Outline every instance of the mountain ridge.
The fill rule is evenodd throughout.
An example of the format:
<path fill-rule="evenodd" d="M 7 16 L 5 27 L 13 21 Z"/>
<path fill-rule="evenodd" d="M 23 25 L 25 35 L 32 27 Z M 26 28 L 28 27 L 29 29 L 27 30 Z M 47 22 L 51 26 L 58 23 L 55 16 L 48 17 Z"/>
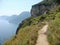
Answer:
<path fill-rule="evenodd" d="M 20 23 L 25 19 L 31 16 L 29 12 L 27 11 L 26 11 L 22 12 L 22 13 L 18 15 L 6 16 L 0 16 L 0 19 L 5 20 L 6 20 L 10 23 L 19 24 Z"/>

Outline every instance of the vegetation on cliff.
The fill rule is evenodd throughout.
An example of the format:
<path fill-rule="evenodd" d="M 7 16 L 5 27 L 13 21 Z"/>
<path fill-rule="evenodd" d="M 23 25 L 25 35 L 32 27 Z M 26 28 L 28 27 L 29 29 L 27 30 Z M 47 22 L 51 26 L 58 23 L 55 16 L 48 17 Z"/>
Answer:
<path fill-rule="evenodd" d="M 41 14 L 40 15 L 38 14 L 38 16 L 37 17 L 34 17 L 32 16 L 30 18 L 28 18 L 22 22 L 22 24 L 20 24 L 20 26 L 18 28 L 17 32 L 16 32 L 16 35 L 14 36 L 14 38 L 11 39 L 11 40 L 8 40 L 8 41 L 4 42 L 4 45 L 35 45 L 38 34 L 37 32 L 38 32 L 38 30 L 40 30 L 42 26 L 45 25 L 45 22 L 48 22 L 49 23 L 49 28 L 48 29 L 47 35 L 48 37 L 47 38 L 48 38 L 48 41 L 49 41 L 50 45 L 60 45 L 60 4 L 59 3 L 60 1 L 59 0 L 48 0 L 48 2 L 46 2 L 50 4 L 50 3 L 53 3 L 54 2 L 57 3 L 57 5 L 54 5 L 54 7 L 53 8 L 51 8 L 47 11 L 47 13 L 41 15 Z M 45 1 L 47 1 L 47 0 L 45 0 L 39 4 L 40 4 L 44 2 L 44 4 L 46 3 Z M 35 7 L 35 8 L 37 8 Z M 40 12 L 40 10 L 39 11 Z M 47 4 L 48 5 L 48 4 Z M 36 11 L 36 10 L 35 10 Z M 46 11 L 46 10 L 45 11 Z M 34 16 L 35 16 L 35 15 Z"/>
<path fill-rule="evenodd" d="M 48 27 L 49 32 L 48 36 L 48 40 L 50 44 L 51 45 L 60 45 L 60 12 L 59 12 L 55 15 L 55 17 L 56 15 L 55 20 L 53 20 L 50 22 L 49 23 L 49 29 Z"/>
<path fill-rule="evenodd" d="M 15 36 L 15 37 L 10 40 L 7 41 L 3 44 L 6 45 L 35 45 L 38 34 L 38 29 L 39 31 L 44 24 L 45 26 L 45 23 L 41 23 L 44 22 L 40 19 L 42 18 L 40 17 L 35 17 L 37 18 L 33 18 L 29 19 L 29 22 L 28 19 L 25 20 L 22 26 L 22 28 L 21 26 L 18 32 Z M 39 24 L 39 20 L 40 20 L 43 22 L 41 22 Z M 27 23 L 30 22 L 32 23 Z"/>

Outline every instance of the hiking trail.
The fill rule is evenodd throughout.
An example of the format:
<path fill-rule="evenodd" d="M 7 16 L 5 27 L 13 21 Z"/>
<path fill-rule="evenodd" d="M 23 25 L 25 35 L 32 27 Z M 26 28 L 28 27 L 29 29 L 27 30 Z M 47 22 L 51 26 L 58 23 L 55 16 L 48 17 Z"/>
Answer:
<path fill-rule="evenodd" d="M 38 31 L 38 36 L 37 40 L 36 45 L 49 45 L 47 38 L 47 37 L 46 33 L 48 28 L 48 24 L 46 24 L 43 28 Z"/>

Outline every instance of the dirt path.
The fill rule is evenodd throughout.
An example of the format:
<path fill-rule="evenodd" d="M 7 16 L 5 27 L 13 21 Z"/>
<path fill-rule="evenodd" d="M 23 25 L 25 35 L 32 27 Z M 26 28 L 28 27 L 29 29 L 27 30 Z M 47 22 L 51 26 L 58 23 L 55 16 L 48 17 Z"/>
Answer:
<path fill-rule="evenodd" d="M 36 45 L 49 45 L 48 40 L 47 42 L 47 38 L 46 31 L 47 33 L 48 24 L 46 24 L 42 29 L 38 31 L 38 37 Z"/>

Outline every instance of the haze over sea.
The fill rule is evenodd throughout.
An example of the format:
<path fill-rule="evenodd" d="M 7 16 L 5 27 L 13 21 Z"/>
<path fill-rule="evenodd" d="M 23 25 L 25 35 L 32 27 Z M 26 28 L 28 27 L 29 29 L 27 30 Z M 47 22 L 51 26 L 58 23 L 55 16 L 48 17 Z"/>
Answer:
<path fill-rule="evenodd" d="M 23 20 L 31 16 L 28 12 L 30 12 L 30 9 L 31 9 L 32 5 L 33 5 L 43 0 L 26 0 L 24 1 L 24 0 L 0 0 L 0 43 L 2 43 L 4 40 L 8 39 L 14 35 L 15 35 L 16 32 L 16 29 L 17 29 L 18 25 L 17 23 L 21 23 L 23 19 Z M 24 13 L 23 16 L 19 16 L 22 12 L 27 11 L 27 13 L 26 12 Z M 20 17 L 20 20 L 19 20 Z M 20 22 L 17 21 L 20 21 Z M 21 17 L 23 17 L 21 18 Z M 14 22 L 12 23 L 12 22 Z M 25 14 L 26 13 L 26 14 Z M 17 19 L 17 20 L 16 19 Z M 14 23 L 15 22 L 15 23 Z"/>

